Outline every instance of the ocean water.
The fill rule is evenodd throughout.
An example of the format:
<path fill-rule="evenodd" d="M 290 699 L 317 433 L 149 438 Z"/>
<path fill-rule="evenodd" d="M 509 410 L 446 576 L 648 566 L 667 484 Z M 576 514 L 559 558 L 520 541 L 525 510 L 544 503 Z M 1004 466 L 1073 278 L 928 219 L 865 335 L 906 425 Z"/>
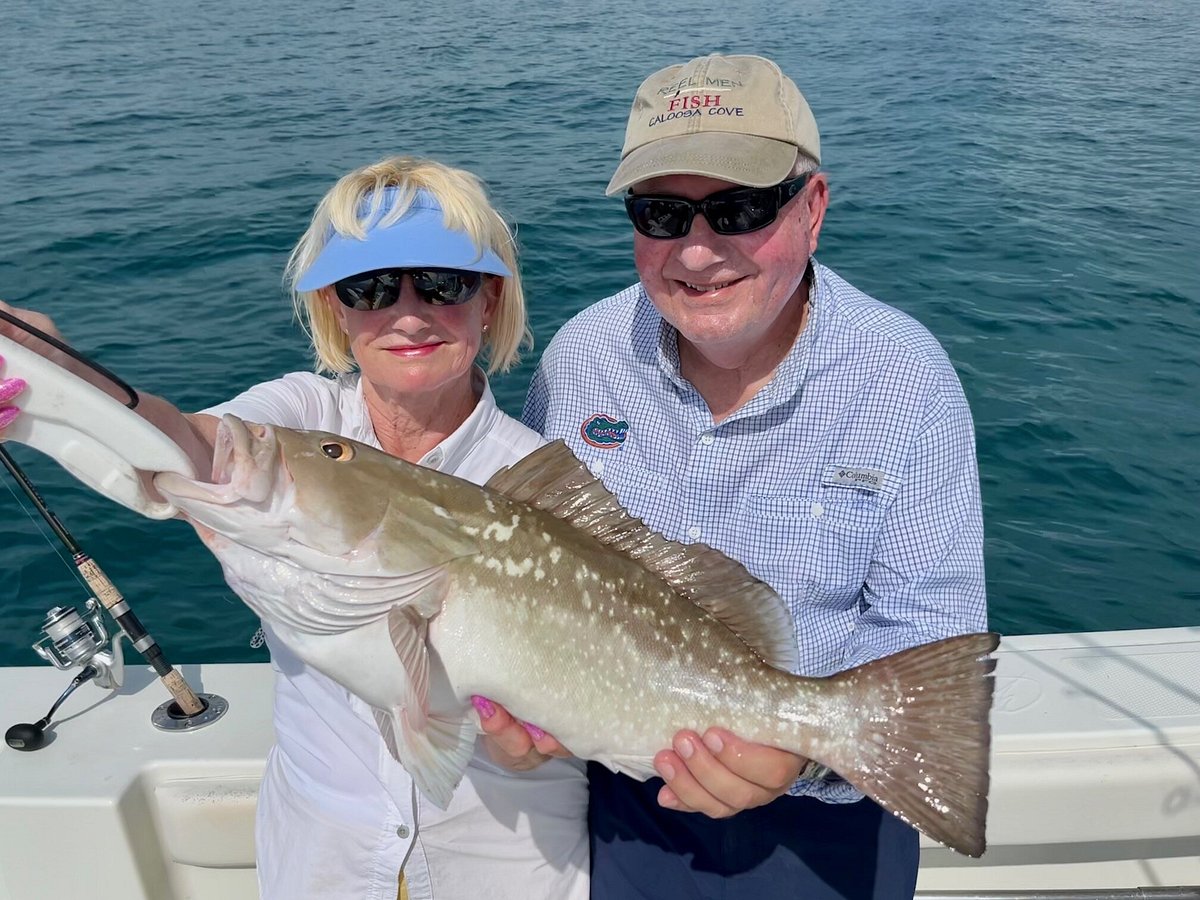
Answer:
<path fill-rule="evenodd" d="M 635 85 L 654 69 L 708 51 L 771 55 L 801 85 L 819 120 L 833 197 L 817 256 L 855 284 L 919 318 L 944 342 L 974 408 L 986 517 L 988 578 L 993 625 L 1007 634 L 1200 624 L 1200 266 L 1194 244 L 1200 232 L 1200 79 L 1193 52 L 1200 39 L 1200 7 L 1192 0 L 1033 0 L 719 3 L 563 2 L 410 4 L 376 0 L 302 9 L 282 2 L 177 4 L 0 0 L 0 297 L 50 313 L 71 341 L 132 382 L 193 410 L 310 361 L 280 284 L 282 265 L 320 195 L 343 171 L 394 153 L 429 155 L 479 172 L 517 229 L 538 347 L 575 311 L 633 281 L 629 231 L 619 201 L 604 197 Z M 256 625 L 186 525 L 146 521 L 91 494 L 29 448 L 10 446 L 56 512 L 177 661 L 264 659 L 248 642 Z M 84 601 L 86 593 L 21 503 L 0 490 L 0 665 L 37 663 L 29 648 L 48 606 Z M 494 385 L 505 409 L 517 413 L 537 354 Z"/>

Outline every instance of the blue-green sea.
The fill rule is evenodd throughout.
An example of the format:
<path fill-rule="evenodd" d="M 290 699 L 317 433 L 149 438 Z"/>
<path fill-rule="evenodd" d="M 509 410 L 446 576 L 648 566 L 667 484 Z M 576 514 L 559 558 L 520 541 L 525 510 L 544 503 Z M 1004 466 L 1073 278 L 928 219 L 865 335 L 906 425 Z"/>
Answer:
<path fill-rule="evenodd" d="M 635 85 L 654 69 L 706 52 L 755 52 L 773 57 L 801 85 L 819 120 L 832 200 L 817 256 L 855 284 L 917 317 L 945 344 L 974 409 L 986 517 L 988 578 L 993 625 L 1007 634 L 1200 624 L 1200 175 L 1199 4 L 1194 0 L 917 0 L 658 3 L 646 0 L 411 3 L 395 0 L 307 5 L 276 1 L 177 3 L 0 0 L 0 298 L 49 312 L 74 343 L 135 384 L 193 410 L 310 361 L 279 280 L 285 259 L 318 198 L 343 171 L 397 152 L 431 156 L 479 172 L 517 229 L 538 347 L 575 311 L 633 281 L 630 232 L 619 201 L 604 197 Z M 149 522 L 84 490 L 48 461 L 23 447 L 12 447 L 60 518 L 105 569 L 175 661 L 264 659 L 248 645 L 256 624 L 185 524 Z M 29 646 L 49 605 L 83 602 L 87 594 L 15 497 L 0 489 L 0 664 L 36 664 Z M 505 409 L 518 412 L 536 355 L 494 385 Z"/>

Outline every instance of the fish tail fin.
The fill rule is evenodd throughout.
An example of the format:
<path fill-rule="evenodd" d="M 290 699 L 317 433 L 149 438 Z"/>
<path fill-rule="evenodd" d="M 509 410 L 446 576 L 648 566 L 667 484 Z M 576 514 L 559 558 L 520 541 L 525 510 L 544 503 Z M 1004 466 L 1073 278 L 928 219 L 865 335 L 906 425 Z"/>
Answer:
<path fill-rule="evenodd" d="M 998 647 L 999 636 L 991 632 L 951 637 L 885 657 L 834 676 L 841 702 L 845 702 L 854 719 L 863 722 L 855 741 L 826 739 L 830 758 L 820 760 L 876 802 L 928 836 L 967 856 L 978 857 L 984 852 L 989 772 L 990 732 L 989 714 L 993 696 L 995 660 L 986 656 Z"/>
<path fill-rule="evenodd" d="M 423 794 L 442 809 L 446 809 L 475 749 L 477 729 L 473 716 L 466 712 L 460 716 L 430 710 L 430 667 L 426 645 L 427 621 L 419 612 L 409 607 L 397 607 L 390 612 L 388 618 L 389 636 L 409 679 L 403 704 L 387 710 L 374 709 L 374 715 L 385 744 L 394 758 L 403 765 Z"/>

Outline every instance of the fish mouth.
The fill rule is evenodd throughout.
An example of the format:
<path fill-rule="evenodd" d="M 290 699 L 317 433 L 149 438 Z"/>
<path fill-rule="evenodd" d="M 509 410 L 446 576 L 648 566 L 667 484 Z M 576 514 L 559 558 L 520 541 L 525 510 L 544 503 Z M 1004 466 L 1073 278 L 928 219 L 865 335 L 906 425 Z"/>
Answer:
<path fill-rule="evenodd" d="M 154 476 L 154 487 L 168 499 L 186 511 L 205 505 L 227 506 L 243 502 L 258 505 L 268 502 L 274 491 L 277 476 L 282 468 L 278 441 L 271 426 L 245 422 L 229 414 L 223 416 L 217 428 L 210 481 L 191 479 L 176 473 L 162 472 Z"/>

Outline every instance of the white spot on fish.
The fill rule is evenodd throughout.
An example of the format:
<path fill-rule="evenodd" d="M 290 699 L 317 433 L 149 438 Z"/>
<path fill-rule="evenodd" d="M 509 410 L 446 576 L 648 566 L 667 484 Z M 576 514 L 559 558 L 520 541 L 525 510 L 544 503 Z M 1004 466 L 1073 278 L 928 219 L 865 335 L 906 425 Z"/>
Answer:
<path fill-rule="evenodd" d="M 520 520 L 519 515 L 513 515 L 511 521 L 511 525 L 504 525 L 498 522 L 493 522 L 486 526 L 483 532 L 483 537 L 501 542 L 505 542 L 511 539 L 512 535 L 518 527 Z"/>
<path fill-rule="evenodd" d="M 453 518 L 452 516 L 445 508 L 434 505 L 433 510 L 434 514 L 439 516 L 443 518 L 449 519 Z"/>
<path fill-rule="evenodd" d="M 551 563 L 556 564 L 561 557 L 561 549 L 557 547 L 553 547 L 549 552 L 549 556 Z"/>
<path fill-rule="evenodd" d="M 519 577 L 527 575 L 532 569 L 534 565 L 532 558 L 526 558 L 522 563 L 517 564 L 510 558 L 505 560 L 505 571 L 508 576 L 513 577 Z"/>

